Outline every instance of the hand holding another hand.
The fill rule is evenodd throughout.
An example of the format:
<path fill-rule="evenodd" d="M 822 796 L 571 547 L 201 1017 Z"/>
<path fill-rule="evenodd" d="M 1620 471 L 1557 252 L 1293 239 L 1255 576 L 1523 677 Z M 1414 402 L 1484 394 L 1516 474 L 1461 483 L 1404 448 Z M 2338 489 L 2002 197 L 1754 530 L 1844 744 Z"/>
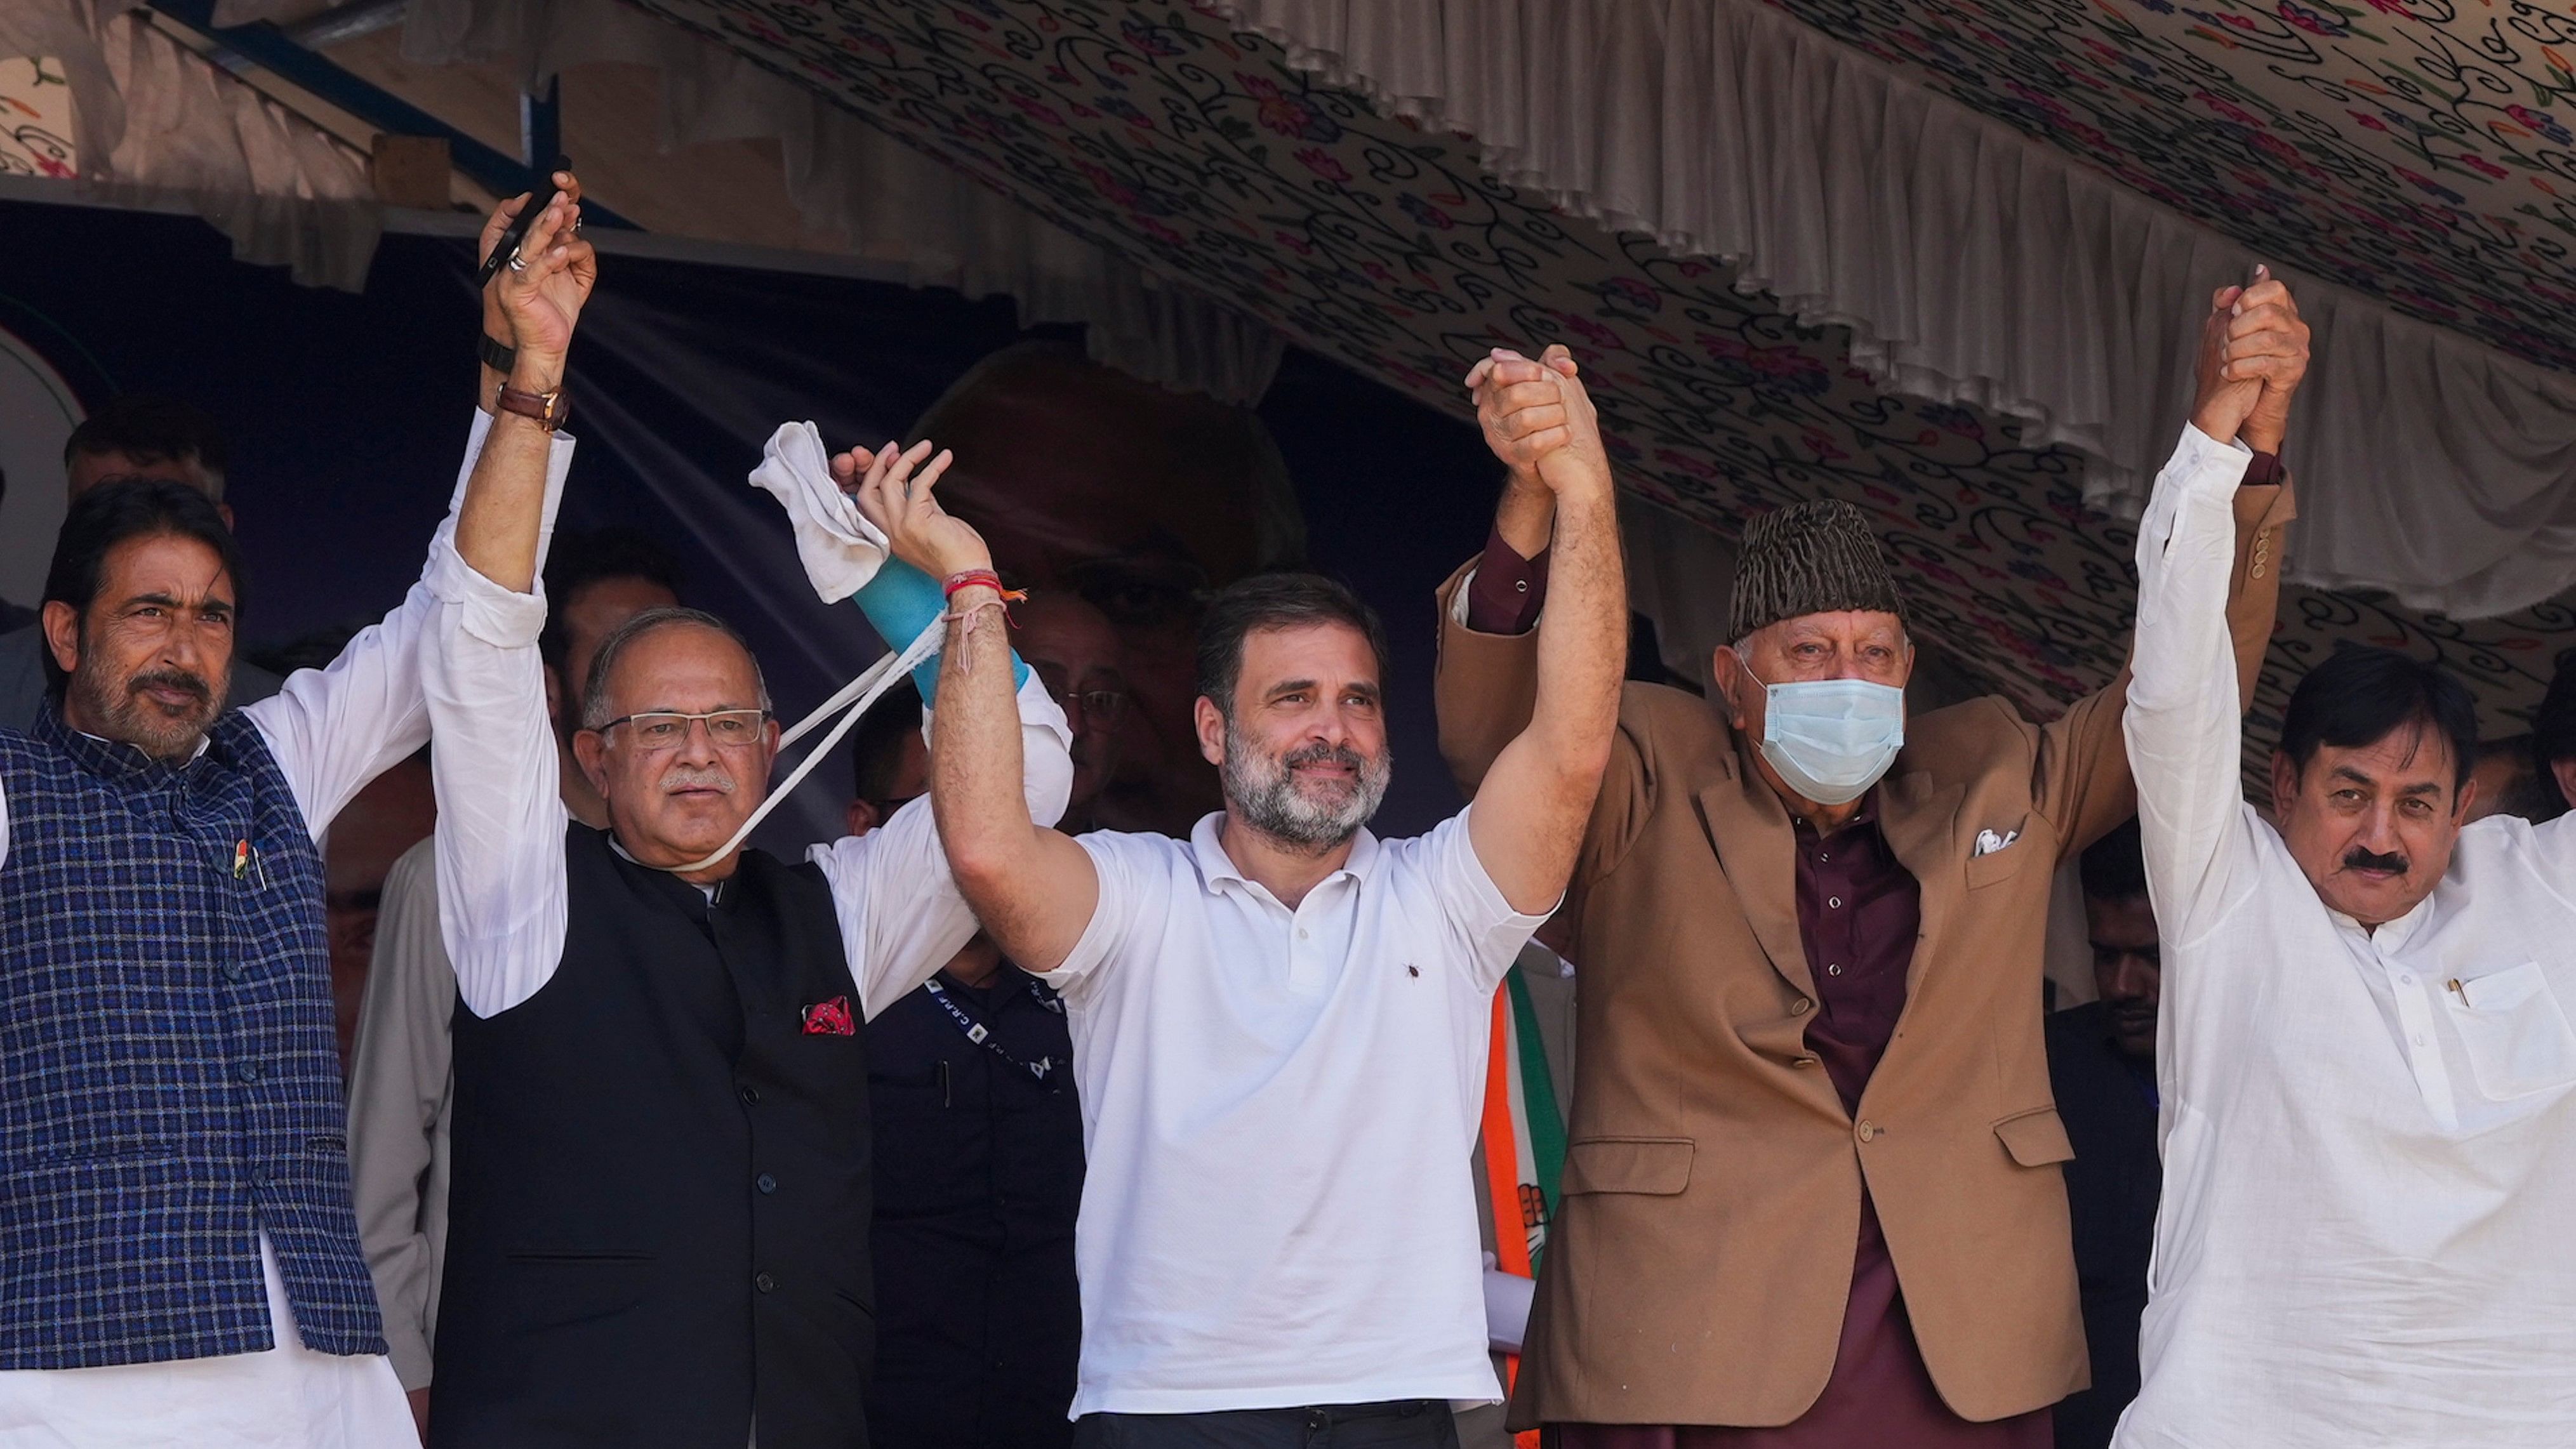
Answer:
<path fill-rule="evenodd" d="M 2301 319 L 2287 286 L 2258 267 L 2257 281 L 2235 302 L 2230 323 L 2225 367 L 2230 378 L 2260 380 L 2260 394 L 2240 429 L 2239 438 L 2255 451 L 2277 454 L 2282 450 L 2292 396 L 2304 378 L 2309 359 L 2310 327 Z"/>
<path fill-rule="evenodd" d="M 1506 464 L 1513 485 L 1556 493 L 1587 485 L 1608 486 L 1609 472 L 1594 409 L 1568 348 L 1552 343 L 1535 362 L 1507 349 L 1496 349 L 1473 366 L 1463 382 L 1476 401 L 1478 420 L 1490 450 Z"/>
<path fill-rule="evenodd" d="M 877 451 L 857 450 L 833 456 L 830 464 L 835 483 L 855 500 L 863 516 L 885 533 L 896 557 L 941 581 L 964 572 L 992 569 L 990 549 L 972 526 L 946 512 L 932 493 L 936 483 L 953 461 L 953 454 L 925 440 L 907 450 L 892 441 Z"/>
<path fill-rule="evenodd" d="M 2193 425 L 2220 442 L 2239 439 L 2257 452 L 2279 453 L 2285 433 L 2291 397 L 2303 379 L 2309 355 L 2310 328 L 2300 318 L 2287 286 L 2259 266 L 2252 286 L 2219 288 L 2204 324 L 2196 366 L 2198 389 L 2192 417 Z"/>

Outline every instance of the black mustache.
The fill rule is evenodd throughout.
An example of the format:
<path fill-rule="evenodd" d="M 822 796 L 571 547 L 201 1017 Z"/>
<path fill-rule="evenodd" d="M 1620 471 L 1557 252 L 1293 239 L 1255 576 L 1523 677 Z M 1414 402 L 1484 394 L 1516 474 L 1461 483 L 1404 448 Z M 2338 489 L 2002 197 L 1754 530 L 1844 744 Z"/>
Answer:
<path fill-rule="evenodd" d="M 155 670 L 137 674 L 130 679 L 128 685 L 129 694 L 137 694 L 148 688 L 167 688 L 191 694 L 202 701 L 211 697 L 211 689 L 205 681 L 184 671 L 174 670 Z"/>
<path fill-rule="evenodd" d="M 2342 862 L 2343 868 L 2350 870 L 2376 870 L 2402 874 L 2410 868 L 2407 859 L 2403 854 L 2376 854 L 2357 847 L 2347 853 Z"/>

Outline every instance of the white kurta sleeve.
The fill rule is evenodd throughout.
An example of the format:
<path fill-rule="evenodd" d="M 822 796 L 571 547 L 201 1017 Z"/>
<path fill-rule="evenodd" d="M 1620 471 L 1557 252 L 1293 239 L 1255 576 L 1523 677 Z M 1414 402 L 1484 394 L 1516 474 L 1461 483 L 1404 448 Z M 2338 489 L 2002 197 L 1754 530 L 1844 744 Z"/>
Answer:
<path fill-rule="evenodd" d="M 315 840 L 320 841 L 340 809 L 380 772 L 417 751 L 430 737 L 431 723 L 423 702 L 421 648 L 432 604 L 430 581 L 442 549 L 453 559 L 452 537 L 465 486 L 488 434 L 491 417 L 477 410 L 447 517 L 437 528 L 424 577 L 383 621 L 360 632 L 328 667 L 289 675 L 278 695 L 245 707 L 242 711 L 267 741 Z M 552 444 L 544 516 L 549 533 L 575 442 L 560 434 Z"/>
<path fill-rule="evenodd" d="M 849 966 L 866 1016 L 871 1018 L 930 978 L 972 938 L 977 925 L 954 881 L 937 834 L 929 797 L 906 804 L 879 830 L 811 848 L 807 857 L 821 868 L 829 884 Z M 1071 776 L 1069 727 L 1060 708 L 1033 671 L 1016 696 L 1023 734 L 1024 790 L 1032 820 L 1051 828 L 1066 808 Z"/>
<path fill-rule="evenodd" d="M 424 650 L 423 689 L 438 743 L 431 762 L 439 815 L 436 843 L 442 941 L 453 965 L 460 1000 L 479 1017 L 490 1018 L 529 999 L 549 980 L 562 954 L 567 919 L 566 810 L 560 798 L 559 763 L 536 641 L 547 611 L 544 595 L 507 590 L 466 565 L 444 533 L 434 546 L 430 585 L 438 601 Z"/>
<path fill-rule="evenodd" d="M 2232 496 L 2252 455 L 2240 445 L 2222 444 L 2187 425 L 2176 451 L 2158 477 L 2137 534 L 2139 594 L 2128 696 L 2123 725 L 2138 794 L 2146 869 L 2158 922 L 2170 946 L 2199 938 L 2254 884 L 2241 779 L 2241 722 L 2236 661 L 2225 611 L 2235 549 Z"/>

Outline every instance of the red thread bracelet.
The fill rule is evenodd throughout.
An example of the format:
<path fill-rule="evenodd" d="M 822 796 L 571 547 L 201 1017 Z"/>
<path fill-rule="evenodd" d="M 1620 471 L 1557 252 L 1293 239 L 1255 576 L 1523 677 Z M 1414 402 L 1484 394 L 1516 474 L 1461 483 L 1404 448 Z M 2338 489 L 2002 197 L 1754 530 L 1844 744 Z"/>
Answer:
<path fill-rule="evenodd" d="M 943 582 L 943 598 L 951 601 L 957 593 L 967 588 L 978 586 L 990 587 L 1005 600 L 1012 601 L 1025 600 L 1027 592 L 1008 590 L 997 573 L 989 569 L 964 571 L 950 576 Z"/>
<path fill-rule="evenodd" d="M 943 617 L 952 620 L 964 620 L 968 634 L 972 632 L 975 616 L 987 607 L 1000 608 L 1007 628 L 1017 626 L 1009 609 L 1013 602 L 1025 601 L 1029 594 L 1024 590 L 1012 590 L 1005 588 L 998 574 L 988 569 L 964 571 L 949 577 L 943 582 L 943 597 L 950 611 Z M 967 588 L 990 587 L 998 598 L 960 612 L 954 605 L 955 595 Z"/>

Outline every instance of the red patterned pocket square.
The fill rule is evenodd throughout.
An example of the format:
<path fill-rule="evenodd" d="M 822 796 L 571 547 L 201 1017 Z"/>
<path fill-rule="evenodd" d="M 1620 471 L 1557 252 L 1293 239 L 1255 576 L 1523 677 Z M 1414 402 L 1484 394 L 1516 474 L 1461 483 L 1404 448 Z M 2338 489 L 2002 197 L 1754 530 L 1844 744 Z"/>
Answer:
<path fill-rule="evenodd" d="M 855 1024 L 849 1000 L 846 996 L 838 996 L 804 1008 L 803 1029 L 805 1034 L 850 1036 L 855 1034 Z"/>

